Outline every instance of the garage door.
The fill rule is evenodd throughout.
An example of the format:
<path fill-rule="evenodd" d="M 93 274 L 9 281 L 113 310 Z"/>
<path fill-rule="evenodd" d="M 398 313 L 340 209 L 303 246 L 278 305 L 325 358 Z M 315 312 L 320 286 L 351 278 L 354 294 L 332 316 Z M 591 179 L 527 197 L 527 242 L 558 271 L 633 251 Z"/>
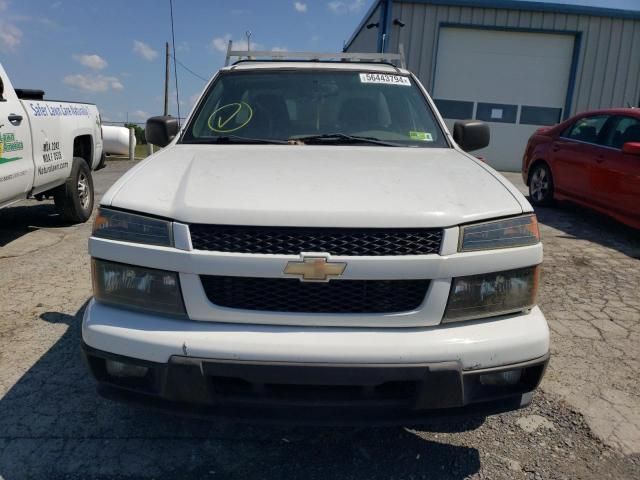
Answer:
<path fill-rule="evenodd" d="M 561 120 L 566 99 L 574 45 L 574 35 L 491 30 L 447 27 L 440 29 L 435 74 L 435 80 L 432 95 L 450 128 L 456 119 L 476 118 L 488 122 L 491 129 L 491 143 L 489 147 L 475 153 L 485 157 L 488 163 L 498 169 L 519 172 L 526 142 L 533 131 L 541 126 L 557 123 Z"/>

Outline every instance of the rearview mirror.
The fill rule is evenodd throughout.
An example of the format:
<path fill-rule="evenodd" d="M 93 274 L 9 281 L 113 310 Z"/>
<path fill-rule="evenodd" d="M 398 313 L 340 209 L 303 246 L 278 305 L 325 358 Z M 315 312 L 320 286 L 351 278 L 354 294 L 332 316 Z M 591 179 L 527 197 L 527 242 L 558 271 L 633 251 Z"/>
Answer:
<path fill-rule="evenodd" d="M 489 126 L 482 121 L 474 120 L 466 120 L 455 122 L 453 132 L 454 141 L 466 152 L 477 150 L 488 146 L 490 141 L 490 133 Z"/>
<path fill-rule="evenodd" d="M 164 147 L 172 141 L 179 131 L 178 120 L 176 117 L 168 116 L 156 116 L 148 119 L 145 128 L 145 135 L 147 142 L 157 146 Z"/>
<path fill-rule="evenodd" d="M 633 155 L 640 155 L 640 142 L 627 142 L 623 144 L 622 151 L 625 153 Z"/>

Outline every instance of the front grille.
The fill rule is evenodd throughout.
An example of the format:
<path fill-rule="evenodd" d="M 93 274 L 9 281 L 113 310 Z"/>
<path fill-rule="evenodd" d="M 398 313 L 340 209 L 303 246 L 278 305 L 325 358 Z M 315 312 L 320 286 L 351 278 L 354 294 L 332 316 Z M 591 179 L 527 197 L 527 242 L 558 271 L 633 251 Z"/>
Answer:
<path fill-rule="evenodd" d="M 216 305 L 229 308 L 264 311 L 314 313 L 388 313 L 410 311 L 419 307 L 424 300 L 430 280 L 336 280 L 325 283 L 302 282 L 296 279 L 239 277 L 229 276 L 201 276 L 202 285 L 209 300 Z"/>
<path fill-rule="evenodd" d="M 276 227 L 235 226 L 192 224 L 190 229 L 193 248 L 199 250 L 240 253 L 297 255 L 302 252 L 326 252 L 334 255 L 355 256 L 389 256 L 439 254 L 442 237 L 442 229 L 362 229 L 340 228 Z"/>

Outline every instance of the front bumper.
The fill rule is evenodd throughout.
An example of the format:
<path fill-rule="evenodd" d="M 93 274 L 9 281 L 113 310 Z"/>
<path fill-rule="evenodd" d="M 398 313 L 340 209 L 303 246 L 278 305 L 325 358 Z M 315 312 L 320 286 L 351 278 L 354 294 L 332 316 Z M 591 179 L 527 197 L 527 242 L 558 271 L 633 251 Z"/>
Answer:
<path fill-rule="evenodd" d="M 445 361 L 458 361 L 464 371 L 519 363 L 544 356 L 549 350 L 549 330 L 542 312 L 536 307 L 526 314 L 513 314 L 489 319 L 417 328 L 370 328 L 235 324 L 175 319 L 110 307 L 92 300 L 85 311 L 82 328 L 83 341 L 98 350 L 157 363 L 166 363 L 173 356 L 266 362 L 335 363 L 358 364 L 396 364 L 437 363 Z"/>
<path fill-rule="evenodd" d="M 111 354 L 93 349 L 84 344 L 83 351 L 91 372 L 99 382 L 98 391 L 104 396 L 114 400 L 141 404 L 176 413 L 199 416 L 221 416 L 237 419 L 247 418 L 310 423 L 379 423 L 417 422 L 462 415 L 483 416 L 513 410 L 528 405 L 547 365 L 548 356 L 504 368 L 464 372 L 456 361 L 427 364 L 385 365 L 369 364 L 314 364 L 226 361 L 178 356 L 173 356 L 166 364 L 156 364 Z M 523 371 L 520 381 L 512 386 L 485 386 L 479 380 L 481 375 L 519 368 Z M 105 367 L 106 360 L 147 367 L 148 371 L 143 378 L 122 378 L 110 376 Z"/>
<path fill-rule="evenodd" d="M 83 325 L 83 347 L 91 372 L 100 383 L 100 392 L 112 398 L 150 404 L 163 409 L 198 415 L 246 416 L 284 420 L 356 422 L 403 422 L 460 413 L 488 414 L 511 410 L 528 404 L 548 362 L 549 334 L 544 317 L 537 307 L 527 314 L 504 316 L 496 319 L 430 327 L 392 329 L 305 327 L 225 324 L 164 318 L 108 307 L 92 301 L 86 310 Z M 479 376 L 492 372 L 522 368 L 521 381 L 509 386 L 481 385 Z M 105 361 L 109 359 L 149 368 L 143 378 L 117 378 L 107 372 Z"/>

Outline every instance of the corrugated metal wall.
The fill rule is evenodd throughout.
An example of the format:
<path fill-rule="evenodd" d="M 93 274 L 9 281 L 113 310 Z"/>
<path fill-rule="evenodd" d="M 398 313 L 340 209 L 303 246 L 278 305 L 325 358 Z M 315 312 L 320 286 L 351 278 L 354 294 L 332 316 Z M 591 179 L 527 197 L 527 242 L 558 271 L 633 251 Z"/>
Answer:
<path fill-rule="evenodd" d="M 439 25 L 443 23 L 474 25 L 485 27 L 504 27 L 530 29 L 538 29 L 581 32 L 581 44 L 570 114 L 582 111 L 599 108 L 637 106 L 640 101 L 640 20 L 599 17 L 595 16 L 533 11 L 433 5 L 405 2 L 393 2 L 392 17 L 407 23 L 403 29 L 393 25 L 389 51 L 398 51 L 399 42 L 404 47 L 408 68 L 417 74 L 429 91 L 432 84 Z M 348 51 L 375 51 L 377 29 L 362 29 L 349 47 Z M 379 10 L 371 14 L 371 21 L 378 22 Z"/>
<path fill-rule="evenodd" d="M 366 29 L 366 25 L 370 23 L 375 23 L 379 21 L 381 14 L 381 6 L 378 6 L 365 21 L 361 30 L 357 32 L 350 45 L 348 51 L 362 53 L 375 53 L 377 50 L 377 44 L 378 28 Z"/>

